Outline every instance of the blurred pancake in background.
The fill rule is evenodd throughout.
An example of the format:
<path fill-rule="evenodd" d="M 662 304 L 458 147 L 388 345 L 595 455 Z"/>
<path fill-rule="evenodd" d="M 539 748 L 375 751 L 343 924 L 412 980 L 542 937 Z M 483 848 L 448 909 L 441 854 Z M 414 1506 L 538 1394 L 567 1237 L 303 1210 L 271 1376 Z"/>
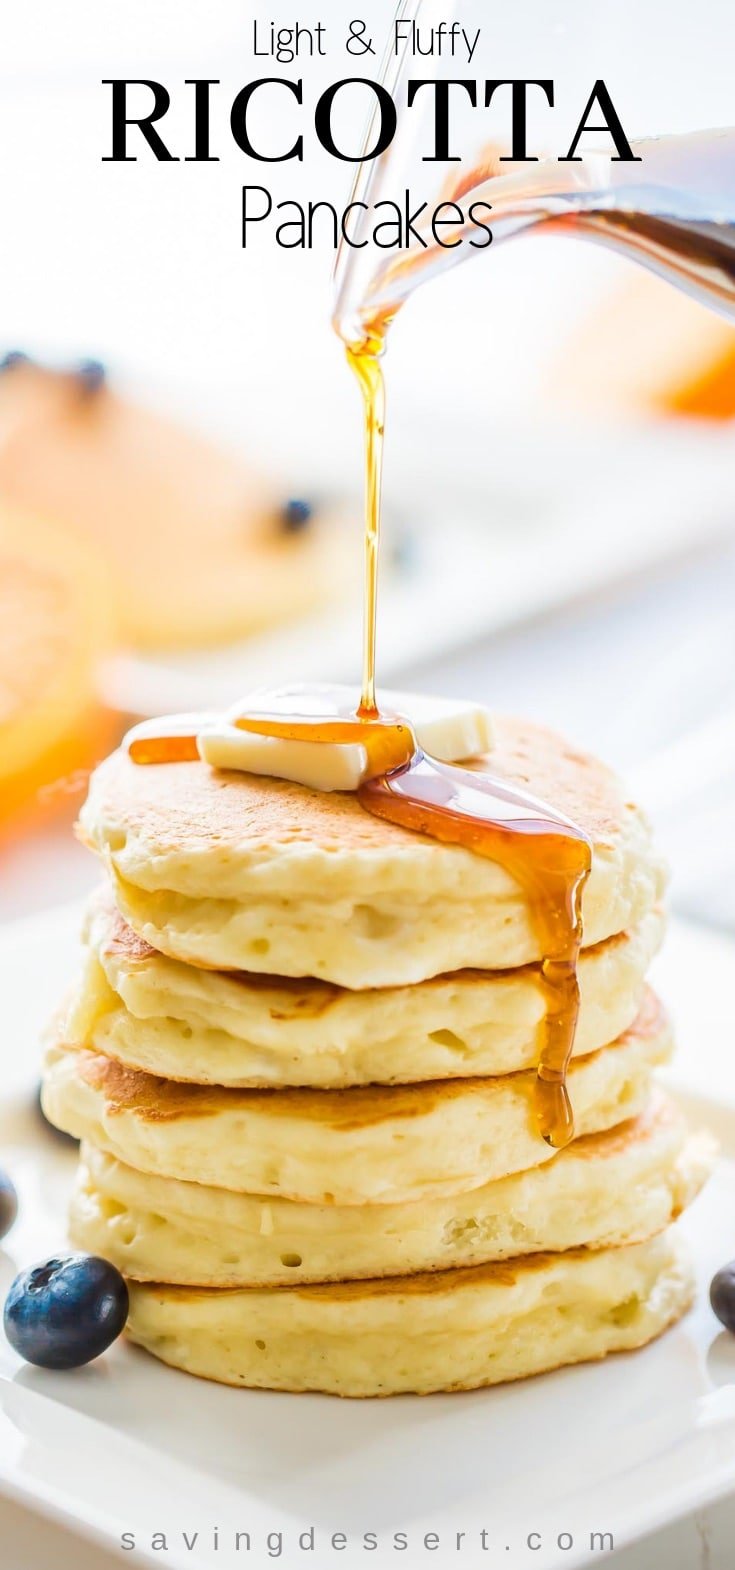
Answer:
<path fill-rule="evenodd" d="M 88 771 L 111 744 L 113 723 L 100 704 L 96 690 L 97 665 L 114 637 L 115 623 L 109 576 L 94 546 L 0 503 L 0 833 L 11 818 L 15 825 L 19 813 L 36 816 L 85 793 Z"/>
<path fill-rule="evenodd" d="M 228 642 L 312 611 L 343 588 L 344 576 L 336 555 L 340 533 L 333 518 L 312 509 L 307 501 L 290 501 L 237 457 L 172 421 L 122 397 L 108 385 L 102 366 L 90 360 L 67 372 L 47 369 L 18 354 L 9 354 L 0 369 L 0 500 L 38 515 L 97 547 L 111 570 L 122 641 L 140 647 L 181 648 Z"/>

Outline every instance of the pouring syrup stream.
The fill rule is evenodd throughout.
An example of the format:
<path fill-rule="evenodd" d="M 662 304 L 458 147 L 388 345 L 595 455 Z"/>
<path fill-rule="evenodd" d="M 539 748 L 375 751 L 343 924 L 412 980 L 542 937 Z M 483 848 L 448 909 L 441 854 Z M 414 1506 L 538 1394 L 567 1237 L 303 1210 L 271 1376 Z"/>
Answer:
<path fill-rule="evenodd" d="M 367 776 L 357 791 L 364 809 L 397 825 L 465 849 L 500 864 L 524 890 L 542 955 L 540 974 L 546 1004 L 537 1074 L 536 1113 L 540 1133 L 549 1144 L 560 1149 L 574 1136 L 573 1116 L 566 1083 L 579 1007 L 577 964 L 582 938 L 581 899 L 591 862 L 591 845 L 582 830 L 536 798 L 484 773 L 439 762 L 421 752 L 409 722 L 379 712 L 375 692 L 376 622 L 382 457 L 385 399 L 381 362 L 383 336 L 374 331 L 360 348 L 348 347 L 347 358 L 359 382 L 364 402 L 366 481 L 363 677 L 359 708 L 351 713 L 319 693 L 319 713 L 310 712 L 308 695 L 297 715 L 293 694 L 284 700 L 288 710 L 244 714 L 234 723 L 247 732 L 290 740 L 335 743 L 360 742 L 368 756 Z"/>
<path fill-rule="evenodd" d="M 566 1083 L 579 1009 L 577 966 L 582 939 L 582 893 L 591 868 L 591 844 L 582 830 L 554 809 L 504 780 L 472 768 L 441 763 L 420 751 L 408 720 L 379 712 L 375 691 L 376 623 L 385 396 L 381 361 L 386 323 L 379 323 L 359 346 L 348 346 L 346 355 L 360 386 L 364 404 L 365 452 L 365 561 L 362 689 L 357 710 L 345 710 L 341 696 L 332 700 L 321 689 L 317 700 L 288 695 L 270 711 L 243 714 L 234 723 L 246 732 L 275 738 L 336 744 L 359 742 L 368 757 L 367 774 L 356 794 L 365 810 L 401 827 L 462 848 L 499 864 L 524 891 L 541 955 L 540 979 L 545 1005 L 534 1105 L 540 1134 L 554 1149 L 564 1147 L 574 1135 L 574 1120 Z M 191 715 L 131 735 L 127 748 L 133 761 L 144 764 L 197 760 L 197 735 L 203 716 Z"/>

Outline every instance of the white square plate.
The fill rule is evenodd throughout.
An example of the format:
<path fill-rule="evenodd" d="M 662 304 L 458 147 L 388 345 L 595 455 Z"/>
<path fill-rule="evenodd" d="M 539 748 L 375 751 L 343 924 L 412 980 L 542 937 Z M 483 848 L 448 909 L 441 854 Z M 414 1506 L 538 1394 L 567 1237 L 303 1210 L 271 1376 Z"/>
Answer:
<path fill-rule="evenodd" d="M 644 1352 L 482 1393 L 361 1403 L 218 1388 L 168 1369 L 121 1342 L 96 1364 L 67 1375 L 24 1366 L 0 1337 L 0 1491 L 112 1547 L 132 1532 L 135 1543 L 127 1562 L 221 1570 L 279 1562 L 286 1570 L 455 1564 L 473 1570 L 480 1564 L 552 1570 L 605 1560 L 605 1550 L 590 1551 L 590 1533 L 612 1533 L 617 1548 L 735 1489 L 735 1339 L 720 1331 L 706 1301 L 712 1271 L 735 1253 L 735 1108 L 724 1079 L 735 1004 L 726 987 L 734 959 L 731 945 L 679 927 L 659 968 L 659 983 L 679 1018 L 683 1045 L 676 1079 L 698 1116 L 717 1128 L 724 1154 L 717 1175 L 685 1220 L 700 1274 L 697 1306 L 685 1321 Z M 0 986 L 4 1015 L 0 1149 L 20 1191 L 21 1217 L 0 1255 L 0 1289 L 3 1293 L 17 1269 L 63 1245 L 65 1200 L 75 1156 L 41 1126 L 33 1105 L 40 1028 L 74 968 L 77 912 L 68 909 L 7 929 L 0 942 Z M 315 1549 L 299 1548 L 298 1535 L 313 1528 Z M 152 1547 L 152 1533 L 164 1532 L 168 1550 Z M 378 1549 L 363 1548 L 363 1533 L 377 1534 Z M 346 1548 L 329 1546 L 334 1533 L 346 1534 Z M 407 1548 L 394 1547 L 394 1533 L 405 1533 Z"/>

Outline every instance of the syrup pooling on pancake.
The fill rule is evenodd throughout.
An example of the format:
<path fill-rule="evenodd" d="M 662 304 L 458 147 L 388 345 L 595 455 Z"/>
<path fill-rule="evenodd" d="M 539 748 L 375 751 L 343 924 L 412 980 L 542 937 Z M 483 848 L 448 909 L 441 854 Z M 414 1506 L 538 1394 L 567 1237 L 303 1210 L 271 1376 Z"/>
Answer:
<path fill-rule="evenodd" d="M 358 799 L 374 814 L 447 843 L 459 845 L 500 864 L 525 889 L 544 955 L 541 972 L 547 1006 L 537 1076 L 537 1115 L 540 1132 L 549 1144 L 561 1148 L 573 1137 L 574 1123 L 566 1082 L 579 1009 L 578 960 L 582 939 L 581 895 L 591 867 L 591 846 L 584 832 L 530 796 L 514 791 L 491 777 L 441 763 L 417 752 L 405 767 L 368 780 L 359 788 Z"/>
<path fill-rule="evenodd" d="M 578 960 L 582 939 L 581 895 L 591 868 L 591 844 L 583 831 L 544 804 L 493 779 L 442 764 L 415 749 L 393 772 L 376 771 L 359 787 L 358 799 L 369 811 L 399 825 L 463 847 L 500 863 L 518 882 L 528 895 L 543 954 L 541 970 L 547 1006 L 537 1082 L 537 1115 L 540 1132 L 548 1143 L 561 1148 L 573 1138 L 574 1122 L 566 1082 L 579 1009 Z M 363 395 L 365 414 L 365 617 L 362 695 L 358 715 L 374 726 L 378 714 L 375 693 L 375 638 L 382 457 L 385 403 L 381 358 L 385 337 L 385 323 L 377 323 L 360 345 L 347 345 L 348 362 L 356 375 Z"/>
<path fill-rule="evenodd" d="M 183 714 L 163 717 L 155 721 L 143 722 L 132 729 L 126 739 L 129 755 L 135 763 L 145 764 L 198 761 L 197 734 L 212 716 L 204 714 Z"/>
<path fill-rule="evenodd" d="M 375 641 L 384 405 L 384 387 L 380 358 L 382 338 L 374 335 L 361 346 L 348 347 L 348 360 L 359 381 L 364 401 L 366 474 L 363 672 L 360 703 L 354 711 L 346 709 L 342 693 L 271 694 L 256 711 L 240 714 L 233 723 L 244 732 L 280 740 L 337 746 L 358 742 L 365 750 L 368 769 L 356 793 L 362 806 L 373 815 L 446 843 L 460 846 L 501 865 L 524 889 L 542 950 L 541 977 L 547 1006 L 537 1074 L 536 1111 L 539 1131 L 548 1144 L 559 1149 L 573 1139 L 574 1120 L 566 1083 L 579 1009 L 578 959 L 582 941 L 582 893 L 591 869 L 591 842 L 583 830 L 542 802 L 491 777 L 442 763 L 421 751 L 410 723 L 400 717 L 380 714 L 375 697 Z M 131 759 L 142 764 L 197 759 L 197 716 L 179 716 L 165 722 L 136 728 L 127 741 Z"/>
<path fill-rule="evenodd" d="M 322 688 L 316 701 L 307 693 L 297 697 L 288 692 L 268 711 L 242 715 L 234 723 L 237 728 L 250 733 L 278 739 L 340 745 L 356 742 L 366 750 L 368 779 L 384 776 L 405 768 L 420 753 L 415 734 L 409 722 L 396 716 L 380 714 L 377 707 L 366 708 L 363 699 L 356 711 L 345 708 L 337 688 L 334 701 Z"/>
<path fill-rule="evenodd" d="M 591 844 L 581 829 L 534 798 L 486 775 L 438 762 L 419 751 L 408 723 L 359 710 L 347 717 L 336 704 L 331 714 L 321 693 L 322 715 L 243 715 L 237 723 L 245 730 L 286 739 L 337 744 L 360 739 L 368 755 L 368 776 L 358 789 L 358 799 L 367 810 L 398 825 L 465 848 L 500 863 L 521 885 L 528 896 L 544 955 L 541 970 L 547 1006 L 543 1043 L 538 1066 L 537 1117 L 542 1136 L 555 1147 L 566 1145 L 573 1135 L 573 1118 L 566 1086 L 566 1073 L 573 1046 L 579 1003 L 577 964 L 582 937 L 581 897 L 591 864 Z"/>

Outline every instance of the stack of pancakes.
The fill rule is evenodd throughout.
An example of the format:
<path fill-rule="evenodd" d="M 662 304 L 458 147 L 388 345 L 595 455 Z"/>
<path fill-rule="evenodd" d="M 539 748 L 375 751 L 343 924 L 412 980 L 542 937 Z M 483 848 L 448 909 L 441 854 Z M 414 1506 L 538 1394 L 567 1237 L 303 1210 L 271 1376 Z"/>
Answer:
<path fill-rule="evenodd" d="M 87 915 L 85 968 L 48 1055 L 43 1103 L 50 1119 L 83 1141 L 72 1215 L 73 1241 L 114 1261 L 131 1281 L 131 1337 L 169 1363 L 226 1383 L 357 1396 L 476 1387 L 642 1345 L 678 1317 L 691 1301 L 692 1283 L 674 1222 L 706 1176 L 709 1152 L 651 1080 L 672 1049 L 668 1021 L 644 978 L 662 935 L 662 874 L 644 819 L 607 770 L 546 731 L 514 721 L 497 722 L 492 772 L 547 799 L 589 833 L 595 850 L 585 895 L 580 1016 L 569 1080 L 577 1137 L 555 1153 L 538 1133 L 533 1095 L 545 1008 L 532 913 L 518 884 L 495 863 L 369 816 L 352 794 L 320 794 L 294 784 L 182 762 L 140 767 L 121 750 L 98 769 L 82 817 L 83 835 L 104 860 L 109 880 Z"/>

